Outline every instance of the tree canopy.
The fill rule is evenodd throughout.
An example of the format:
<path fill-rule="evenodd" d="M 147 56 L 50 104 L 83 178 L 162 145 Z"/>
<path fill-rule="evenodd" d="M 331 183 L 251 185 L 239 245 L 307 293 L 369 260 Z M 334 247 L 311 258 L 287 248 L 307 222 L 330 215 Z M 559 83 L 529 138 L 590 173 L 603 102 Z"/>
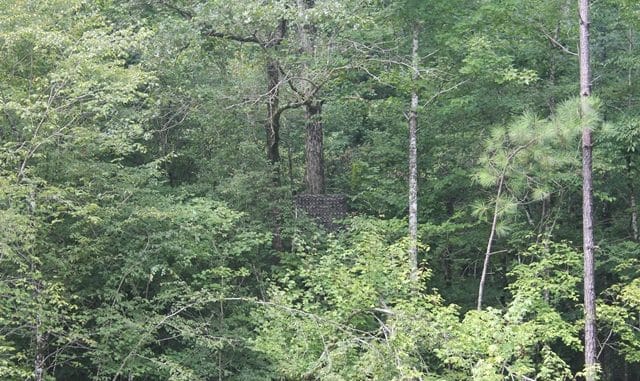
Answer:
<path fill-rule="evenodd" d="M 580 24 L 578 1 L 272 0 L 221 1 L 217 0 L 0 0 L 0 380 L 186 380 L 475 380 L 634 380 L 640 377 L 640 249 L 638 221 L 640 126 L 640 3 L 629 0 L 603 0 L 590 3 L 589 40 L 590 83 L 580 83 Z M 585 144 L 592 150 L 593 244 L 583 244 L 583 175 L 581 165 Z M 583 286 L 590 278 L 583 264 L 583 245 L 591 250 L 595 265 L 595 327 Z M 595 348 L 583 340 L 595 329 Z"/>

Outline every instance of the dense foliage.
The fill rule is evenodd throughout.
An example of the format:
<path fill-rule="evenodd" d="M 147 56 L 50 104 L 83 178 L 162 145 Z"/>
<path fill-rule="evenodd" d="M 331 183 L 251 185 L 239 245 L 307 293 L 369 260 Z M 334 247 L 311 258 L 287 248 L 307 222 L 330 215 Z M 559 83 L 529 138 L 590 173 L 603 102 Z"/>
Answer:
<path fill-rule="evenodd" d="M 640 139 L 640 4 L 631 0 L 603 0 L 592 3 L 591 41 L 594 95 L 589 115 L 579 115 L 576 1 L 506 0 L 258 0 L 234 1 L 208 0 L 0 0 L 0 380 L 538 380 L 580 380 L 584 377 L 581 236 L 580 129 L 587 125 L 595 131 L 594 163 L 598 353 L 601 380 L 631 380 L 640 378 L 640 239 L 637 204 Z M 419 270 L 416 278 L 410 266 L 407 230 L 408 158 L 407 120 L 411 93 L 418 94 Z M 316 223 L 295 206 L 295 195 L 306 193 L 346 194 L 350 211 L 337 231 Z M 481 309 L 475 307 L 485 254 L 489 263 Z M 420 47 L 416 73 L 410 52 L 418 30 Z"/>

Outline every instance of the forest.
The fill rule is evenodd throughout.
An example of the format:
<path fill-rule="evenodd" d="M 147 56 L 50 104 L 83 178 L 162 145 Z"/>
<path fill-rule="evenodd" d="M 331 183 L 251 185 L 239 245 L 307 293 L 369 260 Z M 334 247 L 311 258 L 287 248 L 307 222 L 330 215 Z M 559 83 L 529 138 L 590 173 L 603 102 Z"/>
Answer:
<path fill-rule="evenodd" d="M 0 0 L 0 380 L 42 381 L 373 380 L 422 381 L 640 381 L 640 234 L 637 199 L 640 183 L 640 1 L 631 0 Z"/>

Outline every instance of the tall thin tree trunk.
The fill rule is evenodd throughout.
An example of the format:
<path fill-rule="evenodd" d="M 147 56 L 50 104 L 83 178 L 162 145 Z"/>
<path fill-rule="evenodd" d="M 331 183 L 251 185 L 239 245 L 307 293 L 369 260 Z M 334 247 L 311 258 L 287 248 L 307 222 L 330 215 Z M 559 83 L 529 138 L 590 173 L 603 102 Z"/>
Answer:
<path fill-rule="evenodd" d="M 631 224 L 633 235 L 633 240 L 638 243 L 639 236 L 638 219 L 637 204 L 635 194 L 635 188 L 631 183 L 630 188 L 630 197 L 631 219 Z"/>
<path fill-rule="evenodd" d="M 486 249 L 478 292 L 477 306 L 477 310 L 480 311 L 482 307 L 484 292 L 484 288 L 488 271 L 490 257 L 492 254 L 492 245 L 495 235 L 498 218 L 499 210 L 499 202 L 501 194 L 503 189 L 504 181 L 504 173 L 500 177 L 498 187 L 494 209 L 490 233 Z"/>
<path fill-rule="evenodd" d="M 419 59 L 418 55 L 419 41 L 419 25 L 414 22 L 412 36 L 412 77 L 413 85 L 408 122 L 409 132 L 409 214 L 408 218 L 409 222 L 409 234 L 410 244 L 409 248 L 410 274 L 411 280 L 416 280 L 418 272 L 418 260 L 417 256 L 418 252 L 418 211 L 417 207 L 418 193 L 417 149 L 417 115 L 419 98 L 417 91 L 417 82 L 419 75 Z"/>
<path fill-rule="evenodd" d="M 631 220 L 631 224 L 633 235 L 633 240 L 637 243 L 639 238 L 637 205 L 635 193 L 635 188 L 632 175 L 631 156 L 627 154 L 626 161 L 627 176 L 630 196 Z M 628 33 L 629 43 L 628 52 L 633 52 L 634 48 L 633 29 L 630 29 Z M 627 84 L 633 95 L 632 85 L 633 86 L 632 74 L 633 70 L 631 66 L 628 68 Z M 628 96 L 628 108 L 630 111 L 633 107 L 634 96 Z"/>
<path fill-rule="evenodd" d="M 556 81 L 557 63 L 555 57 L 555 53 L 553 49 L 555 47 L 552 42 L 549 42 L 551 48 L 550 51 L 549 76 L 548 82 L 553 89 L 556 85 Z M 547 101 L 551 114 L 554 114 L 556 109 L 556 99 L 555 95 L 552 91 Z M 559 25 L 555 28 L 554 39 L 557 41 L 559 38 L 559 33 L 560 29 Z"/>
<path fill-rule="evenodd" d="M 36 321 L 34 326 L 35 346 L 34 371 L 34 381 L 43 381 L 46 373 L 45 360 L 46 355 L 45 353 L 47 342 L 46 334 L 43 330 L 41 317 L 40 313 L 36 313 Z M 39 281 L 37 281 L 34 299 L 38 299 L 41 292 L 41 285 Z"/>
<path fill-rule="evenodd" d="M 582 165 L 583 187 L 583 241 L 584 265 L 585 350 L 584 348 L 586 381 L 595 381 L 597 377 L 596 334 L 595 280 L 594 261 L 594 255 L 595 247 L 593 231 L 593 191 L 592 168 L 592 131 L 586 120 L 583 120 L 582 141 Z M 579 54 L 580 64 L 580 95 L 581 99 L 580 106 L 582 119 L 587 118 L 590 111 L 589 98 L 591 94 L 591 80 L 589 40 L 589 29 L 590 25 L 589 14 L 589 0 L 579 0 L 580 34 L 580 50 Z"/>
<path fill-rule="evenodd" d="M 626 159 L 627 180 L 629 189 L 629 193 L 631 214 L 631 225 L 634 242 L 638 242 L 639 234 L 638 225 L 638 221 L 637 202 L 635 194 L 635 187 L 633 183 L 632 173 L 631 166 L 631 159 L 628 155 Z"/>
<path fill-rule="evenodd" d="M 224 378 L 223 355 L 222 348 L 218 350 L 218 381 L 222 381 Z M 224 326 L 224 320 L 225 316 L 224 315 L 225 313 L 222 299 L 220 299 L 219 304 L 219 330 L 222 331 Z M 224 288 L 224 278 L 222 281 Z"/>
<path fill-rule="evenodd" d="M 45 358 L 44 349 L 46 344 L 46 340 L 43 333 L 40 330 L 40 322 L 38 321 L 36 325 L 35 332 L 35 346 L 36 351 L 34 363 L 34 381 L 44 381 L 45 369 L 44 356 Z"/>

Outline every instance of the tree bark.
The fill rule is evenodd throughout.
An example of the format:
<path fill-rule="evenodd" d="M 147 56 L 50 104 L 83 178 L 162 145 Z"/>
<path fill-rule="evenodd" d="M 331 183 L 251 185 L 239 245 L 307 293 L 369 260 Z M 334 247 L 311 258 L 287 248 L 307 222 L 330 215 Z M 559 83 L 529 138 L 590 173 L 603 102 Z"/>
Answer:
<path fill-rule="evenodd" d="M 417 148 L 417 115 L 419 98 L 417 91 L 417 82 L 419 74 L 418 60 L 419 36 L 419 25 L 414 22 L 412 36 L 412 77 L 413 85 L 408 122 L 409 132 L 409 214 L 408 218 L 409 222 L 409 241 L 410 280 L 416 280 L 418 272 L 418 239 L 417 235 L 418 227 L 418 220 L 417 216 L 418 212 L 417 204 L 418 194 Z"/>
<path fill-rule="evenodd" d="M 305 106 L 306 130 L 305 153 L 306 164 L 305 175 L 306 192 L 310 194 L 323 194 L 325 191 L 324 162 L 323 151 L 323 125 L 321 117 L 322 105 L 320 101 L 311 102 Z"/>
<path fill-rule="evenodd" d="M 580 112 L 583 119 L 582 140 L 582 166 L 583 188 L 583 242 L 584 264 L 584 303 L 585 325 L 585 348 L 584 352 L 585 362 L 585 380 L 590 381 L 596 381 L 598 366 L 596 352 L 596 323 L 594 253 L 595 249 L 593 230 L 593 191 L 592 168 L 592 130 L 585 119 L 589 113 L 589 98 L 591 94 L 591 77 L 589 39 L 589 0 L 579 0 L 580 46 L 579 54 L 580 68 Z"/>
<path fill-rule="evenodd" d="M 268 57 L 266 65 L 267 87 L 267 119 L 264 126 L 266 139 L 266 152 L 269 163 L 272 164 L 272 181 L 275 186 L 279 186 L 281 183 L 280 153 L 279 149 L 280 137 L 280 118 L 283 110 L 279 109 L 280 101 L 280 85 L 281 79 L 279 62 L 272 57 Z M 281 211 L 276 205 L 272 210 L 272 219 L 274 223 L 273 229 L 272 246 L 276 251 L 281 251 L 285 248 L 281 233 Z M 285 20 L 281 19 L 272 37 L 263 47 L 276 49 L 284 38 L 287 28 L 287 24 Z"/>
<path fill-rule="evenodd" d="M 267 93 L 267 120 L 265 124 L 267 158 L 271 164 L 276 164 L 280 162 L 279 143 L 280 139 L 279 135 L 280 125 L 280 115 L 278 110 L 279 104 L 279 90 L 280 74 L 277 61 L 273 60 L 268 60 L 266 67 L 266 71 L 268 84 Z"/>
<path fill-rule="evenodd" d="M 265 124 L 267 158 L 271 164 L 275 164 L 279 163 L 280 159 L 279 145 L 280 139 L 279 135 L 281 110 L 279 110 L 280 90 L 280 69 L 278 61 L 272 57 L 268 57 L 266 66 L 267 86 L 267 120 Z M 284 39 L 287 29 L 287 24 L 285 20 L 281 19 L 278 24 L 269 41 L 262 44 L 265 49 L 276 49 Z"/>

